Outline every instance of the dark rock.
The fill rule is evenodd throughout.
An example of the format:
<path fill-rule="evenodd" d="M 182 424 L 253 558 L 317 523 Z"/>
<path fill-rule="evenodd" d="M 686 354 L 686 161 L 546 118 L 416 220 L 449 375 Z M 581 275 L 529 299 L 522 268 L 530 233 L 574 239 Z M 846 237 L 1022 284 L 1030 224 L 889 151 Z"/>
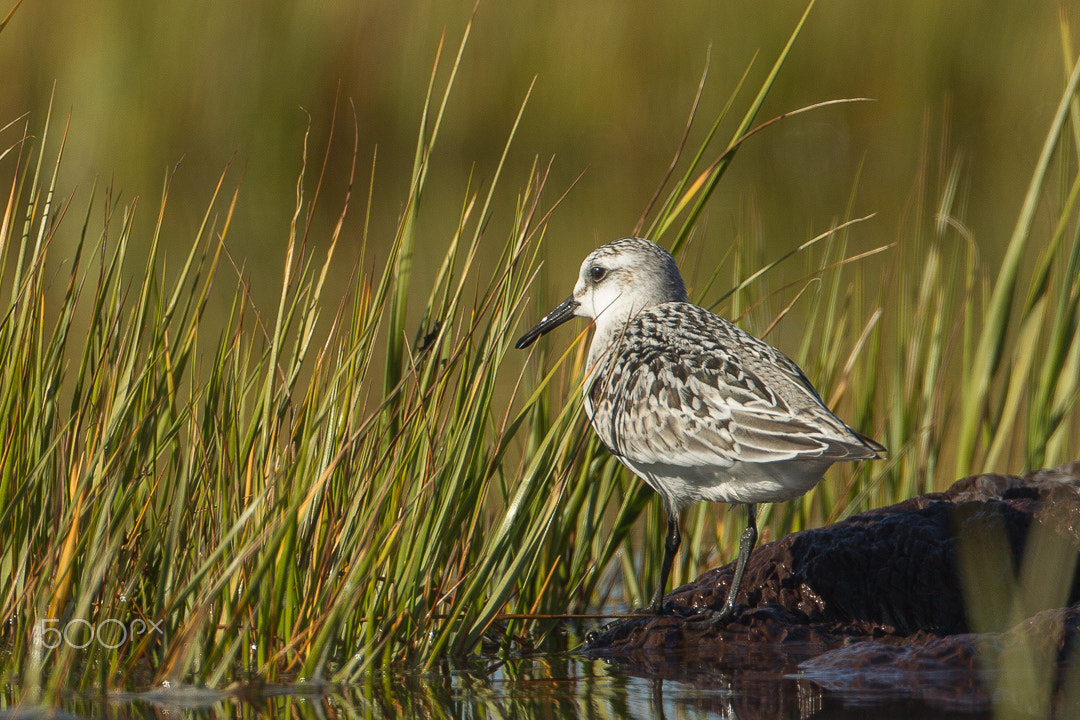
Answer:
<path fill-rule="evenodd" d="M 795 533 L 755 549 L 747 566 L 735 618 L 716 627 L 696 609 L 722 607 L 733 572 L 733 563 L 706 573 L 667 596 L 677 613 L 672 616 L 637 616 L 616 622 L 591 637 L 584 651 L 656 677 L 685 678 L 688 666 L 700 673 L 791 673 L 844 696 L 916 700 L 943 710 L 985 708 L 1019 686 L 1033 693 L 1031 702 L 1014 698 L 1008 703 L 1037 713 L 1038 696 L 1071 706 L 1080 696 L 1080 669 L 1071 670 L 1072 683 L 1065 681 L 1080 619 L 1080 461 L 1021 477 L 983 474 L 959 480 L 945 492 L 923 495 L 889 507 L 865 512 L 827 527 Z M 1031 684 L 1006 681 L 1020 667 L 1041 669 L 1039 692 Z"/>

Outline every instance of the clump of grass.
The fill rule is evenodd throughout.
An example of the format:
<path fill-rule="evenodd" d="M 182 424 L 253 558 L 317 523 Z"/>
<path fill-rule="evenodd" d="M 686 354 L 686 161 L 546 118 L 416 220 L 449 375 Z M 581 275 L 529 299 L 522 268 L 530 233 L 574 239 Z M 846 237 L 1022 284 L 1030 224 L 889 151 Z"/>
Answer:
<path fill-rule="evenodd" d="M 467 188 L 460 218 L 448 231 L 436 282 L 422 310 L 422 331 L 415 342 L 405 324 L 420 198 L 468 30 L 439 93 L 434 71 L 419 135 L 413 181 L 388 261 L 374 278 L 355 271 L 352 291 L 336 306 L 325 297 L 326 277 L 340 265 L 338 246 L 349 198 L 322 252 L 312 251 L 308 234 L 322 179 L 311 194 L 306 170 L 298 183 L 279 300 L 273 313 L 252 306 L 242 278 L 220 332 L 208 338 L 207 301 L 212 284 L 233 273 L 221 263 L 238 197 L 222 195 L 226 175 L 212 194 L 202 225 L 179 266 L 166 273 L 160 243 L 168 183 L 143 269 L 129 268 L 135 206 L 118 209 L 107 192 L 88 203 L 72 256 L 59 262 L 52 251 L 73 200 L 55 201 L 62 142 L 49 178 L 43 151 L 33 162 L 27 134 L 11 147 L 17 155 L 0 241 L 10 302 L 0 327 L 0 403 L 4 405 L 0 513 L 0 616 L 4 617 L 5 674 L 48 701 L 65 687 L 114 687 L 170 681 L 219 685 L 243 678 L 341 681 L 380 667 L 409 667 L 473 651 L 495 633 L 494 619 L 512 599 L 528 607 L 537 550 L 559 505 L 572 410 L 539 425 L 534 418 L 541 387 L 521 410 L 496 400 L 502 369 L 535 266 L 545 168 L 537 164 L 521 192 L 512 228 L 501 245 L 483 237 L 502 166 L 495 168 L 486 196 Z M 494 276 L 479 278 L 475 264 L 480 253 L 499 257 Z M 507 453 L 524 427 L 534 445 L 527 456 Z M 51 140 L 48 121 L 39 148 Z"/>

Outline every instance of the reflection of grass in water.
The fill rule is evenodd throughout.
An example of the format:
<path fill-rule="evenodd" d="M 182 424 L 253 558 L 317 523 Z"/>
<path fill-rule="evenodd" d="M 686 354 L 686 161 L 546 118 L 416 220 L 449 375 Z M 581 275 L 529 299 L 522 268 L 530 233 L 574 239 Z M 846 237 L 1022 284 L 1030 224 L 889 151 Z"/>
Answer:
<path fill-rule="evenodd" d="M 77 254 L 63 262 L 49 255 L 50 243 L 72 224 L 68 202 L 54 198 L 56 174 L 24 137 L 7 153 L 17 160 L 0 238 L 9 307 L 0 326 L 0 535 L 0 609 L 5 643 L 15 648 L 4 671 L 52 699 L 61 688 L 185 679 L 219 686 L 237 677 L 355 679 L 371 669 L 422 665 L 488 647 L 540 643 L 555 623 L 507 616 L 595 608 L 620 576 L 627 602 L 641 604 L 640 580 L 656 576 L 659 505 L 600 448 L 579 409 L 584 332 L 541 377 L 531 383 L 505 369 L 521 315 L 531 309 L 546 169 L 538 163 L 520 194 L 513 230 L 499 246 L 483 236 L 501 168 L 485 193 L 466 187 L 417 330 L 408 326 L 412 261 L 432 243 L 418 246 L 417 221 L 459 54 L 441 94 L 429 89 L 408 194 L 389 259 L 373 277 L 358 260 L 351 294 L 340 304 L 326 302 L 325 278 L 338 271 L 340 223 L 332 223 L 326 255 L 310 253 L 308 224 L 318 206 L 321 181 L 300 180 L 277 310 L 253 307 L 241 280 L 221 334 L 210 338 L 204 311 L 211 282 L 228 284 L 233 272 L 219 267 L 237 200 L 223 201 L 219 184 L 187 256 L 166 266 L 156 241 L 138 282 L 124 281 L 134 208 L 118 208 L 110 195 L 84 211 Z M 956 174 L 950 174 L 932 241 L 905 238 L 894 252 L 901 261 L 875 286 L 844 281 L 847 225 L 794 252 L 807 263 L 807 274 L 780 314 L 803 324 L 797 357 L 840 416 L 887 442 L 891 460 L 852 469 L 800 501 L 777 507 L 767 522 L 775 535 L 938 485 L 937 467 L 960 427 L 975 427 L 971 467 L 1021 458 L 1055 460 L 1076 451 L 1078 239 L 1066 243 L 1079 182 L 1068 179 L 1059 232 L 1041 243 L 1039 271 L 1024 289 L 1016 272 L 1003 273 L 991 298 L 1007 300 L 988 326 L 977 311 L 983 280 L 971 250 L 952 251 Z M 652 221 L 652 235 L 690 260 L 703 204 L 732 155 L 710 164 L 704 148 L 681 164 Z M 144 634 L 115 649 L 41 646 L 41 620 L 128 621 L 142 616 L 163 624 L 164 635 Z M 770 321 L 755 273 L 763 267 L 753 242 L 740 242 L 716 273 L 734 280 L 724 311 L 763 333 Z M 738 528 L 716 523 L 703 505 L 685 520 L 693 548 L 731 547 Z M 976 378 L 977 404 L 956 390 L 986 343 L 997 355 Z M 711 560 L 686 553 L 677 571 L 684 580 Z M 773 74 L 735 132 L 734 144 L 749 129 Z M 1032 342 L 979 340 L 1013 327 Z M 480 256 L 498 256 L 497 272 L 480 277 L 475 266 Z M 950 275 L 950 252 L 966 258 L 962 283 Z M 1060 124 L 1047 141 L 1065 167 Z M 1031 410 L 1033 398 L 1048 398 L 1044 419 Z M 879 309 L 863 316 L 866 298 L 877 298 Z M 376 213 L 369 190 L 365 223 Z"/>

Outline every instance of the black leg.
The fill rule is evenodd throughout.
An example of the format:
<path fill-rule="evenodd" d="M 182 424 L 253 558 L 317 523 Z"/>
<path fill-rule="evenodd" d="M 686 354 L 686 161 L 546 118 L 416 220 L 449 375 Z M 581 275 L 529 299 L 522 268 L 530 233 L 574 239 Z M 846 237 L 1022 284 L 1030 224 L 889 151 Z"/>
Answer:
<path fill-rule="evenodd" d="M 757 539 L 756 516 L 756 504 L 747 504 L 748 524 L 741 536 L 738 556 L 734 575 L 724 605 L 718 615 L 714 617 L 714 621 L 718 622 L 728 620 L 734 611 L 736 596 L 740 586 L 747 562 Z"/>
<path fill-rule="evenodd" d="M 665 552 L 658 586 L 650 609 L 653 614 L 659 615 L 663 614 L 663 599 L 673 562 L 681 543 L 681 537 L 678 518 L 678 514 L 669 509 L 668 514 L 668 530 L 665 542 Z"/>

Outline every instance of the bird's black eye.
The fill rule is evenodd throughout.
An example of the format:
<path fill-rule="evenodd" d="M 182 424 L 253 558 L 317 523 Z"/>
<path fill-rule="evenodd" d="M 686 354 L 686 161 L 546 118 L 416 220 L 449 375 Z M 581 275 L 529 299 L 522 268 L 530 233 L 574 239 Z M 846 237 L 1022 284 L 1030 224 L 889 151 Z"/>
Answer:
<path fill-rule="evenodd" d="M 589 274 L 592 281 L 597 282 L 601 281 L 605 276 L 607 272 L 606 268 L 598 265 L 595 265 L 589 268 Z"/>

